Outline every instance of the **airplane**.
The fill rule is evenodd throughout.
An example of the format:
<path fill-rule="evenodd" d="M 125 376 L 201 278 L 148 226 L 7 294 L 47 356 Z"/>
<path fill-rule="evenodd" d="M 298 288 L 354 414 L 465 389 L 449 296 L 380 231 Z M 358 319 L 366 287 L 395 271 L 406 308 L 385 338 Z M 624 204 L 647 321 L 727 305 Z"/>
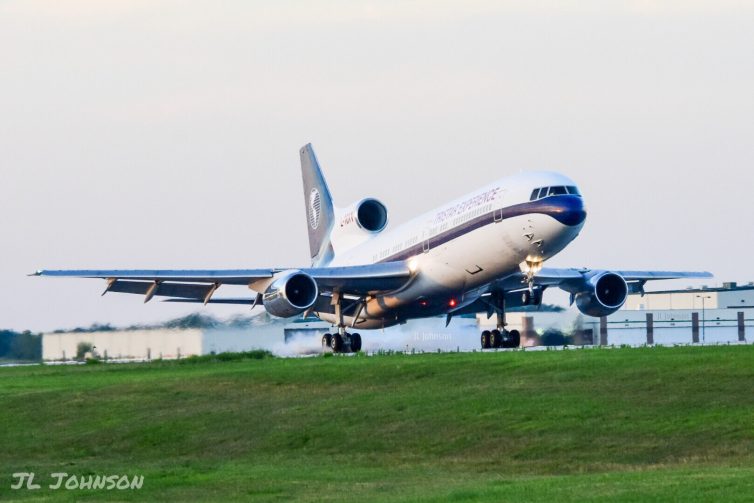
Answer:
<path fill-rule="evenodd" d="M 144 303 L 159 295 L 169 302 L 263 306 L 269 314 L 279 317 L 314 316 L 338 328 L 321 336 L 323 350 L 335 352 L 360 352 L 363 342 L 357 330 L 381 329 L 413 319 L 445 315 L 447 325 L 454 316 L 471 313 L 496 314 L 497 329 L 480 332 L 481 348 L 514 348 L 520 346 L 520 332 L 507 329 L 505 315 L 508 308 L 541 305 L 544 290 L 556 286 L 570 294 L 570 300 L 585 316 L 606 317 L 621 308 L 630 293 L 643 293 L 646 281 L 685 278 L 709 278 L 710 272 L 645 271 L 547 268 L 542 265 L 578 237 L 587 217 L 583 196 L 574 180 L 555 172 L 527 172 L 501 179 L 388 230 L 388 209 L 381 201 L 368 196 L 344 208 L 336 207 L 311 144 L 301 147 L 300 152 L 311 266 L 228 270 L 38 270 L 34 276 L 99 278 L 107 281 L 105 291 L 144 295 Z M 222 285 L 244 285 L 256 294 L 249 297 L 214 297 Z"/>

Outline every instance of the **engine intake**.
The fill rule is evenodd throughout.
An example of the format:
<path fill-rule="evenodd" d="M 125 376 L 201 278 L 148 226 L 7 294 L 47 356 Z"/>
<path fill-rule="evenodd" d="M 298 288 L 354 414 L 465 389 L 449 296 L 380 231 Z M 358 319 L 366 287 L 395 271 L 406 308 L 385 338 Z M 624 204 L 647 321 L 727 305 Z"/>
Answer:
<path fill-rule="evenodd" d="M 298 315 L 314 305 L 319 294 L 316 281 L 309 275 L 298 270 L 291 270 L 278 273 L 262 296 L 265 309 L 272 315 L 285 318 Z"/>
<path fill-rule="evenodd" d="M 386 227 L 388 220 L 388 212 L 386 206 L 376 199 L 371 198 L 367 198 L 358 203 L 356 211 L 356 219 L 359 226 L 367 231 L 375 233 L 382 231 Z"/>
<path fill-rule="evenodd" d="M 595 317 L 607 316 L 615 312 L 622 307 L 626 300 L 628 295 L 628 286 L 625 280 L 621 275 L 611 272 L 603 272 L 594 273 L 591 277 L 587 277 L 583 290 L 576 293 L 575 298 L 578 309 L 584 314 Z"/>

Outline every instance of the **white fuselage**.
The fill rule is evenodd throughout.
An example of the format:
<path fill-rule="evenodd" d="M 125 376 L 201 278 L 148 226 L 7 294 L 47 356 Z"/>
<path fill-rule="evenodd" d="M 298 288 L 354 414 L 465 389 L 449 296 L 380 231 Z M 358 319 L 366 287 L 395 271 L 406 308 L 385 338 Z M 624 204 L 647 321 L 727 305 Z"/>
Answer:
<path fill-rule="evenodd" d="M 466 293 L 516 272 L 527 262 L 541 263 L 562 250 L 578 235 L 583 225 L 583 217 L 569 220 L 562 216 L 572 208 L 549 202 L 574 199 L 567 196 L 532 201 L 532 191 L 542 187 L 576 187 L 572 180 L 558 173 L 539 172 L 522 174 L 504 178 L 416 218 L 393 229 L 388 229 L 347 250 L 336 249 L 331 266 L 354 265 L 407 259 L 415 274 L 411 282 L 399 291 L 367 300 L 366 307 L 360 315 L 357 327 L 362 328 L 378 328 L 399 323 L 411 318 L 445 313 L 463 301 Z M 334 315 L 327 313 L 317 313 L 322 319 L 336 323 Z"/>

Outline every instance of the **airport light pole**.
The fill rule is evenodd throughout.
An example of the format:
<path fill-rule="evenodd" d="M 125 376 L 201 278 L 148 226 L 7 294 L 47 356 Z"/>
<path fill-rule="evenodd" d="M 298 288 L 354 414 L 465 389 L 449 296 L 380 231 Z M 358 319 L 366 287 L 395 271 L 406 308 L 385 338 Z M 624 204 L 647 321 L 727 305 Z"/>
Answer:
<path fill-rule="evenodd" d="M 711 295 L 702 296 L 704 295 L 696 295 L 697 298 L 701 298 L 702 302 L 702 343 L 704 344 L 706 340 L 705 337 L 705 328 L 706 324 L 705 311 L 705 299 L 711 299 Z"/>

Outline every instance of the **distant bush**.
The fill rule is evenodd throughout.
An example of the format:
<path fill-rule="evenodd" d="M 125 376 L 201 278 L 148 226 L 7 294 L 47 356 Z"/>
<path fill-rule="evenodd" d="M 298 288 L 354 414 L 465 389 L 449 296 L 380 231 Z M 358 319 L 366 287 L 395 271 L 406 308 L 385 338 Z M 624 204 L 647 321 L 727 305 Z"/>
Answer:
<path fill-rule="evenodd" d="M 101 332 L 105 332 L 114 331 L 117 329 L 108 323 L 104 324 L 97 323 L 93 323 L 90 327 L 86 328 L 77 328 L 72 331 L 75 332 L 84 333 Z"/>
<path fill-rule="evenodd" d="M 178 360 L 177 361 L 182 364 L 193 363 L 216 362 L 242 361 L 247 360 L 257 360 L 269 358 L 274 358 L 274 355 L 270 352 L 266 350 L 251 350 L 253 351 L 239 352 L 228 352 L 204 355 L 195 355 Z"/>
<path fill-rule="evenodd" d="M 205 328 L 215 328 L 220 324 L 218 320 L 210 316 L 199 313 L 194 313 L 184 317 L 168 321 L 161 325 L 165 328 L 176 329 Z"/>
<path fill-rule="evenodd" d="M 561 306 L 550 304 L 542 304 L 540 305 L 534 305 L 526 306 L 512 307 L 507 310 L 509 312 L 561 312 L 565 311 L 565 308 Z"/>
<path fill-rule="evenodd" d="M 122 328 L 114 327 L 108 323 L 105 324 L 95 323 L 87 327 L 79 327 L 65 330 L 59 329 L 52 333 L 81 333 L 104 332 L 123 330 L 131 331 L 136 330 L 144 330 L 165 328 L 172 329 L 188 329 L 197 328 L 201 329 L 216 328 L 224 326 L 224 323 L 211 316 L 200 313 L 194 313 L 183 317 L 156 324 L 135 324 Z M 237 317 L 232 323 L 226 324 L 229 326 L 239 326 L 243 323 L 241 317 Z"/>
<path fill-rule="evenodd" d="M 542 334 L 541 339 L 541 344 L 545 346 L 562 346 L 567 345 L 571 343 L 570 337 L 566 336 L 564 333 L 559 330 L 553 329 L 548 329 Z"/>
<path fill-rule="evenodd" d="M 75 360 L 83 361 L 86 357 L 86 353 L 93 353 L 93 344 L 88 342 L 80 342 L 77 346 L 76 356 Z"/>
<path fill-rule="evenodd" d="M 118 330 L 117 328 L 108 323 L 104 324 L 98 323 L 94 323 L 88 327 L 77 327 L 73 329 L 66 330 L 60 329 L 54 331 L 53 333 L 81 333 L 104 332 L 108 332 Z"/>

